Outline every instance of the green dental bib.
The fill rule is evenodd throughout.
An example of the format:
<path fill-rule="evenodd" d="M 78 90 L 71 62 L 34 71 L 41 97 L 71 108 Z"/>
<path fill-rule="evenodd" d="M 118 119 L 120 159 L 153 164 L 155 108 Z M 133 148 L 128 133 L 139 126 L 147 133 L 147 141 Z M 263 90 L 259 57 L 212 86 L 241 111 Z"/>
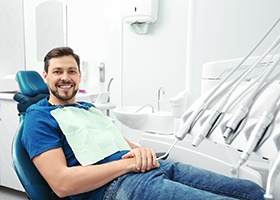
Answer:
<path fill-rule="evenodd" d="M 118 151 L 125 150 L 130 150 L 131 148 L 125 140 L 120 132 L 111 120 L 106 116 L 99 110 L 93 107 L 89 108 L 88 110 L 81 108 L 69 106 L 70 107 L 60 107 L 56 109 L 51 111 L 51 115 L 55 118 L 67 140 L 75 155 L 80 164 L 84 166 L 88 165 L 93 164 L 109 156 Z"/>

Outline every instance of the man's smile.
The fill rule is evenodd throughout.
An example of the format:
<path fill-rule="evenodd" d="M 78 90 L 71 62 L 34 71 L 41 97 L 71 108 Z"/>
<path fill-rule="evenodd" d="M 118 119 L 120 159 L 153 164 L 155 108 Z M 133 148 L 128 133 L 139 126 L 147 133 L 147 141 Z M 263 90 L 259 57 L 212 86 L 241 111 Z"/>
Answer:
<path fill-rule="evenodd" d="M 73 87 L 73 84 L 60 84 L 59 83 L 58 88 L 63 89 L 69 89 Z"/>

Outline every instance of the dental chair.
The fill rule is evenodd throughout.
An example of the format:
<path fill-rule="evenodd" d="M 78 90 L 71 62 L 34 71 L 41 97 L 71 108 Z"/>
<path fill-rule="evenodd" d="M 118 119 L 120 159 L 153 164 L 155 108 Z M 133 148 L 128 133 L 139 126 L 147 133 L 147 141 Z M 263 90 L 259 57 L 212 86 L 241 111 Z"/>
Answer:
<path fill-rule="evenodd" d="M 28 198 L 34 200 L 47 200 L 66 199 L 70 198 L 59 198 L 51 189 L 47 183 L 41 175 L 30 159 L 28 154 L 22 144 L 21 141 L 22 132 L 24 124 L 24 116 L 26 111 L 29 106 L 46 97 L 49 95 L 48 87 L 44 82 L 41 76 L 35 71 L 19 71 L 16 76 L 20 91 L 14 95 L 14 100 L 18 102 L 17 107 L 19 112 L 20 122 L 19 127 L 14 137 L 12 144 L 12 152 L 13 166 L 18 177 L 27 194 Z"/>

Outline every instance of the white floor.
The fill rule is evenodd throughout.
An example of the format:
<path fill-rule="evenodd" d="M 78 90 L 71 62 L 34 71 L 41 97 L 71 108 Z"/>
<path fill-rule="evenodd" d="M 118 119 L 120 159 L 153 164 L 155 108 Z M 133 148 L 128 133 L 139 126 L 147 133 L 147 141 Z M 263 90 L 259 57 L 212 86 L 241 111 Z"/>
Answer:
<path fill-rule="evenodd" d="M 0 199 L 3 200 L 28 200 L 28 199 L 25 193 L 18 191 L 14 190 L 4 187 L 0 186 Z"/>

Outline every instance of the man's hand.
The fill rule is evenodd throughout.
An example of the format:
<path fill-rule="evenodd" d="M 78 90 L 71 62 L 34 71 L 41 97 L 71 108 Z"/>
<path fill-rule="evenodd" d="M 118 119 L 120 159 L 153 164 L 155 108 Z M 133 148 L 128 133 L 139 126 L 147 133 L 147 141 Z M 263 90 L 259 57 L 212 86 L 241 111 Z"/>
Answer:
<path fill-rule="evenodd" d="M 135 166 L 135 171 L 138 172 L 143 172 L 148 171 L 152 169 L 160 167 L 159 166 L 159 164 L 156 158 L 156 154 L 155 153 L 152 149 L 146 148 L 142 148 L 138 147 L 140 148 L 135 148 L 133 149 L 128 153 L 122 156 L 122 159 L 130 159 L 134 158 Z"/>

